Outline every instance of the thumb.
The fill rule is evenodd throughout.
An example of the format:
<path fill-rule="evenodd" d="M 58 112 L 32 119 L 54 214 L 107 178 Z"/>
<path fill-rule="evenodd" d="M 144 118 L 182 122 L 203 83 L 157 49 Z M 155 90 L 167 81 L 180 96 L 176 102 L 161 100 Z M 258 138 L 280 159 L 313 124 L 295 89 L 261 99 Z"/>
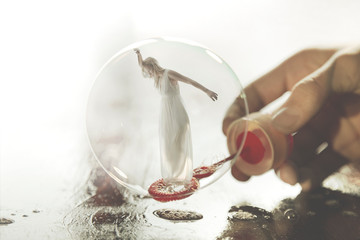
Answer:
<path fill-rule="evenodd" d="M 272 115 L 272 122 L 273 126 L 283 133 L 288 134 L 295 132 L 308 122 L 317 113 L 324 103 L 330 92 L 329 80 L 331 72 L 330 64 L 326 64 L 297 83 L 293 88 L 289 97 L 283 105 L 276 111 Z"/>

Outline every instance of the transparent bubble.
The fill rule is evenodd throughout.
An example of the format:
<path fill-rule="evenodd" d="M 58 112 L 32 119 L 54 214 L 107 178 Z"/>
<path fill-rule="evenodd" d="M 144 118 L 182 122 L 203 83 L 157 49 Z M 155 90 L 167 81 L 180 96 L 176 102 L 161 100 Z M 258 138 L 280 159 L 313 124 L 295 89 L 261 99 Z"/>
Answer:
<path fill-rule="evenodd" d="M 222 120 L 228 108 L 237 96 L 247 114 L 247 107 L 246 98 L 237 76 L 225 61 L 210 50 L 194 42 L 169 38 L 157 38 L 134 43 L 115 54 L 102 68 L 98 74 L 89 96 L 87 109 L 86 122 L 88 137 L 94 155 L 106 172 L 118 183 L 141 195 L 149 196 L 149 186 L 160 179 L 165 179 L 166 191 L 174 192 L 180 195 L 190 193 L 182 190 L 187 190 L 191 184 L 196 182 L 197 186 L 194 190 L 204 188 L 218 179 L 230 168 L 236 155 L 228 158 L 229 154 L 226 143 L 226 138 L 222 131 Z M 149 57 L 155 58 L 161 68 L 159 76 L 159 87 L 156 86 L 152 71 L 143 71 L 139 65 L 137 55 L 134 49 L 138 49 L 144 61 Z M 180 102 L 171 102 L 163 89 L 170 89 L 172 98 L 179 89 Z M 177 157 L 185 152 L 189 153 L 183 160 Z M 246 133 L 238 141 L 243 144 Z M 217 94 L 219 99 L 215 100 L 213 93 Z M 189 133 L 184 134 L 185 127 Z M 196 176 L 195 182 L 191 179 Z M 197 173 L 192 171 L 197 168 Z M 172 115 L 168 112 L 177 113 Z"/>

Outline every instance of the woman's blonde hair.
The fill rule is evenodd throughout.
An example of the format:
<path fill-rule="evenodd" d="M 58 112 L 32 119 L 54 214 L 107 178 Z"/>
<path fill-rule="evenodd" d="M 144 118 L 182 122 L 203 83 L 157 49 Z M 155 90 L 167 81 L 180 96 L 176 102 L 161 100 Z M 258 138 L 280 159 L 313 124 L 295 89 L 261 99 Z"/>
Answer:
<path fill-rule="evenodd" d="M 142 72 L 144 77 L 150 77 L 148 74 L 144 69 L 144 67 L 145 67 L 150 70 L 153 74 L 154 82 L 154 84 L 156 88 L 160 88 L 160 80 L 161 74 L 164 69 L 161 67 L 156 59 L 152 57 L 147 57 L 142 63 Z"/>

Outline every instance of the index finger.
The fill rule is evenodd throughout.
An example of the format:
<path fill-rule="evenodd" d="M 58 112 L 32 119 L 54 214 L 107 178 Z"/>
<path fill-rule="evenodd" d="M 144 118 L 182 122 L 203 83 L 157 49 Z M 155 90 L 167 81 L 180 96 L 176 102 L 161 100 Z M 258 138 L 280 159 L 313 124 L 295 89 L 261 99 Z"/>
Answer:
<path fill-rule="evenodd" d="M 256 80 L 243 89 L 246 95 L 249 112 L 254 112 L 258 111 L 281 96 L 284 92 L 291 90 L 296 83 L 317 69 L 327 61 L 338 49 L 336 48 L 330 49 L 307 49 L 297 53 L 283 62 L 271 71 Z M 240 95 L 231 105 L 228 110 L 223 121 L 223 131 L 225 135 L 230 124 L 237 119 L 246 115 L 246 107 L 242 97 Z"/>

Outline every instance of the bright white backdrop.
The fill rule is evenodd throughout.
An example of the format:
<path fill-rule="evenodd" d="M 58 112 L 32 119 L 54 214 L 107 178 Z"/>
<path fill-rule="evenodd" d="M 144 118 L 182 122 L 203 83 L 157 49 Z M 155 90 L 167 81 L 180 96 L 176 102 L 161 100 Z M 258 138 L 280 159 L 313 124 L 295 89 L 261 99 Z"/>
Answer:
<path fill-rule="evenodd" d="M 87 94 L 97 72 L 104 63 L 115 53 L 130 43 L 146 38 L 160 36 L 170 36 L 190 39 L 201 43 L 211 49 L 226 60 L 233 68 L 244 85 L 263 74 L 291 54 L 305 47 L 312 46 L 329 46 L 360 42 L 360 1 L 340 0 L 323 0 L 289 1 L 285 0 L 223 1 L 196 1 L 192 0 L 172 1 L 67 1 L 5 1 L 0 2 L 0 96 L 1 100 L 0 191 L 0 204 L 8 206 L 16 205 L 13 199 L 27 198 L 30 205 L 38 199 L 29 195 L 34 189 L 50 190 L 60 184 L 59 176 L 71 174 L 71 167 L 76 155 L 81 155 L 77 150 L 81 139 L 74 132 L 83 128 L 83 117 Z M 45 197 L 43 201 L 48 202 L 52 197 Z M 13 190 L 22 187 L 21 191 Z M 43 183 L 44 176 L 47 182 Z"/>

